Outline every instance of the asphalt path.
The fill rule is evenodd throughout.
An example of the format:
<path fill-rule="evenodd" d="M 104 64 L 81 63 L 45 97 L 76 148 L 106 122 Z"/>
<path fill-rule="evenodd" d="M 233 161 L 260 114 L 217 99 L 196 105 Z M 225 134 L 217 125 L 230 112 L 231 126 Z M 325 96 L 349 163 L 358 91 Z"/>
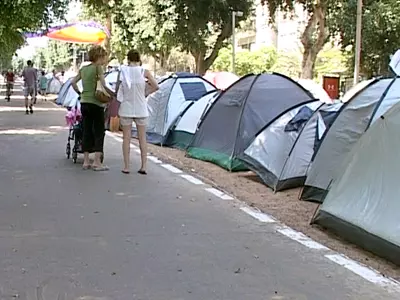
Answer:
<path fill-rule="evenodd" d="M 400 299 L 399 297 L 330 261 L 316 251 L 278 234 L 273 226 L 261 223 L 240 211 L 236 201 L 224 201 L 153 162 L 149 162 L 149 175 L 144 176 L 134 173 L 127 176 L 120 172 L 122 162 L 120 141 L 108 136 L 105 145 L 105 161 L 111 171 L 100 173 L 82 170 L 80 165 L 67 160 L 64 153 L 68 134 L 64 121 L 65 111 L 48 102 L 38 101 L 33 115 L 25 115 L 21 87 L 17 85 L 11 103 L 6 103 L 2 95 L 0 102 L 0 299 L 23 299 L 44 300 L 67 299 L 216 300 L 279 300 L 345 300 Z M 139 154 L 132 152 L 133 168 L 139 168 Z"/>

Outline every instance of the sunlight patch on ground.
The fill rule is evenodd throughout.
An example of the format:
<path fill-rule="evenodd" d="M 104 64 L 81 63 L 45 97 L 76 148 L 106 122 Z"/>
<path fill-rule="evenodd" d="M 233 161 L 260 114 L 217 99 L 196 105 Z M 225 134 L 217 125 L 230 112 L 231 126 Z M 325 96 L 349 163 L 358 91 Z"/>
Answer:
<path fill-rule="evenodd" d="M 25 107 L 12 107 L 0 106 L 0 112 L 23 112 L 26 110 Z M 66 111 L 66 109 L 64 108 L 43 108 L 37 107 L 33 109 L 36 111 L 42 112 L 47 111 Z"/>
<path fill-rule="evenodd" d="M 10 129 L 8 130 L 0 130 L 0 135 L 30 135 L 51 134 L 55 134 L 53 133 L 48 131 L 32 129 Z"/>
<path fill-rule="evenodd" d="M 67 126 L 49 126 L 49 129 L 58 130 L 62 130 L 69 129 L 69 127 Z"/>

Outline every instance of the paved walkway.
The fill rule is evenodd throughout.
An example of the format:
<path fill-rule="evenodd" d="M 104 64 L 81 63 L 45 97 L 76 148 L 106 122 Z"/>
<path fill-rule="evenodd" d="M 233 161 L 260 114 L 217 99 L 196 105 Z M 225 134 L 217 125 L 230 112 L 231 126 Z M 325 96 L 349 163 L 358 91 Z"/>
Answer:
<path fill-rule="evenodd" d="M 345 300 L 400 299 L 398 295 L 390 293 L 325 258 L 317 252 L 276 233 L 273 226 L 261 223 L 240 211 L 235 201 L 224 201 L 154 163 L 150 163 L 148 176 L 121 174 L 121 144 L 116 140 L 107 136 L 105 153 L 106 163 L 112 169 L 106 173 L 85 171 L 65 158 L 64 152 L 67 136 L 64 126 L 64 112 L 55 110 L 52 104 L 39 102 L 33 115 L 24 116 L 23 100 L 16 95 L 9 104 L 0 99 L 0 299 L 23 299 L 46 300 L 69 299 L 214 300 L 279 300 Z M 134 168 L 139 168 L 138 153 L 132 153 Z"/>

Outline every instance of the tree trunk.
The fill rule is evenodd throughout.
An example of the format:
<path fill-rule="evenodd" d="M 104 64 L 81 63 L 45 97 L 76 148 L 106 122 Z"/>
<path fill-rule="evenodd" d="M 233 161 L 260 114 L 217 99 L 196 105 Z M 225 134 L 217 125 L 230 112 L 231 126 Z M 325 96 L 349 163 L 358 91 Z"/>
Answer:
<path fill-rule="evenodd" d="M 302 67 L 301 78 L 306 79 L 313 79 L 314 75 L 314 69 L 316 60 L 319 53 L 323 48 L 327 41 L 328 35 L 326 28 L 326 18 L 325 20 L 326 8 L 319 1 L 315 6 L 315 7 L 309 19 L 306 27 L 302 35 L 301 40 L 302 44 L 304 48 L 303 53 Z"/>
<path fill-rule="evenodd" d="M 202 50 L 197 49 L 193 49 L 190 51 L 195 60 L 196 64 L 196 73 L 200 75 L 204 75 L 209 68 L 211 67 L 215 60 L 218 56 L 219 51 L 222 47 L 224 42 L 232 33 L 232 27 L 230 21 L 223 26 L 223 28 L 218 36 L 213 48 L 211 52 L 207 58 L 206 56 L 206 52 L 203 48 Z"/>
<path fill-rule="evenodd" d="M 110 34 L 111 35 L 106 37 L 104 45 L 106 50 L 109 55 L 111 55 L 111 43 L 112 25 L 112 14 L 109 10 L 106 14 L 106 27 L 108 31 Z"/>
<path fill-rule="evenodd" d="M 196 63 L 196 74 L 198 74 L 202 76 L 204 75 L 209 67 L 206 66 L 205 58 L 203 53 L 199 52 L 200 53 L 197 53 L 195 57 Z"/>

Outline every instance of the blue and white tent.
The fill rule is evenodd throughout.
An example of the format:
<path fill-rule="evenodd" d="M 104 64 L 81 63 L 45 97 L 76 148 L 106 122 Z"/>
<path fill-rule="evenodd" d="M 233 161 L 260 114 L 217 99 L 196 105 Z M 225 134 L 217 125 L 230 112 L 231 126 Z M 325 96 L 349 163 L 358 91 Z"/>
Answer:
<path fill-rule="evenodd" d="M 59 92 L 56 102 L 56 104 L 61 105 L 65 107 L 72 107 L 76 105 L 79 97 L 72 87 L 72 82 L 73 78 L 69 78 L 62 86 Z M 111 90 L 115 90 L 117 79 L 118 71 L 114 71 L 105 75 L 105 80 L 107 87 L 111 89 Z M 77 84 L 80 91 L 83 89 L 81 80 Z"/>
<path fill-rule="evenodd" d="M 65 82 L 61 88 L 56 101 L 56 104 L 66 107 L 72 107 L 76 105 L 79 97 L 72 87 L 72 77 Z M 82 82 L 80 81 L 79 80 L 78 85 L 79 88 L 82 92 Z"/>
<path fill-rule="evenodd" d="M 325 132 L 330 126 L 342 106 L 341 102 L 323 104 L 321 101 L 314 101 L 309 103 L 299 105 L 289 110 L 278 119 L 261 130 L 249 147 L 244 152 L 243 159 L 249 168 L 255 172 L 262 179 L 264 183 L 276 192 L 283 190 L 302 186 L 306 179 L 308 168 L 315 150 L 317 149 Z"/>
<path fill-rule="evenodd" d="M 187 73 L 176 73 L 165 79 L 159 83 L 159 90 L 147 97 L 150 116 L 149 115 L 147 130 L 147 137 L 149 142 L 155 144 L 164 144 L 167 135 L 176 120 L 187 107 L 201 98 L 210 91 L 216 90 L 215 86 L 198 75 Z M 136 136 L 136 130 L 133 128 L 133 135 Z"/>

